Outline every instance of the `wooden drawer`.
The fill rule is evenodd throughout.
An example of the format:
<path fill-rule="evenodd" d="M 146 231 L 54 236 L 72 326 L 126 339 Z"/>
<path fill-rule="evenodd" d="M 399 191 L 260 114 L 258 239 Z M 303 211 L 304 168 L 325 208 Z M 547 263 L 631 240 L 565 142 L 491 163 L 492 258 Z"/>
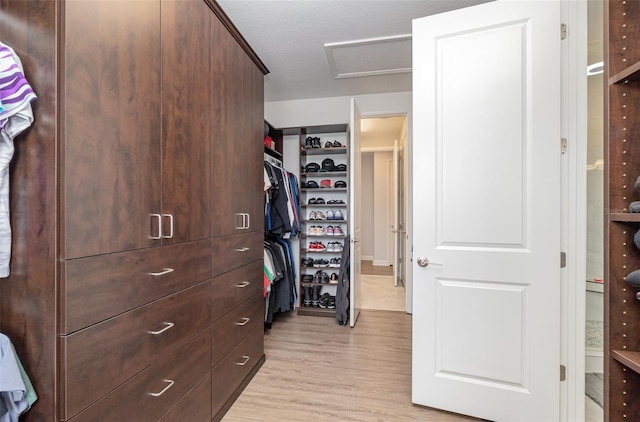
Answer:
<path fill-rule="evenodd" d="M 263 261 L 259 260 L 237 269 L 226 273 L 213 279 L 212 298 L 212 321 L 215 321 L 239 305 L 255 295 L 262 295 L 263 289 Z"/>
<path fill-rule="evenodd" d="M 210 379 L 210 355 L 211 333 L 209 329 L 205 329 L 190 341 L 152 365 L 84 411 L 72 419 L 73 422 L 142 421 L 156 421 L 177 402 L 189 400 L 190 411 L 194 414 L 205 414 L 207 418 L 191 419 L 164 419 L 174 421 L 210 421 L 210 401 L 211 388 Z M 198 382 L 207 373 L 209 374 L 204 383 L 200 383 L 188 396 L 181 400 Z M 205 398 L 200 402 L 193 400 L 197 395 Z"/>
<path fill-rule="evenodd" d="M 210 240 L 193 242 L 66 261 L 62 263 L 62 278 L 61 301 L 62 309 L 60 325 L 61 334 L 68 334 L 77 330 L 152 301 L 211 278 L 211 261 Z"/>
<path fill-rule="evenodd" d="M 75 333 L 61 338 L 61 356 L 62 362 L 61 375 L 63 416 L 68 418 L 79 412 L 162 356 L 173 350 L 210 324 L 211 302 L 211 282 L 203 283 Z"/>
<path fill-rule="evenodd" d="M 212 355 L 212 366 L 214 366 L 232 350 L 237 344 L 257 327 L 262 326 L 264 321 L 264 300 L 262 295 L 254 295 L 254 297 L 245 302 L 214 323 L 212 327 L 213 332 L 212 336 L 213 340 Z"/>
<path fill-rule="evenodd" d="M 212 416 L 216 415 L 253 368 L 259 361 L 263 355 L 264 328 L 261 326 L 255 329 L 230 353 L 213 369 L 212 404 Z"/>
<path fill-rule="evenodd" d="M 213 265 L 213 277 L 244 265 L 250 262 L 263 258 L 264 254 L 263 242 L 264 238 L 264 232 L 252 232 L 248 233 L 220 237 L 212 239 Z"/>
<path fill-rule="evenodd" d="M 179 402 L 158 422 L 210 422 L 211 418 L 211 396 L 212 380 L 210 369 L 206 376 Z"/>

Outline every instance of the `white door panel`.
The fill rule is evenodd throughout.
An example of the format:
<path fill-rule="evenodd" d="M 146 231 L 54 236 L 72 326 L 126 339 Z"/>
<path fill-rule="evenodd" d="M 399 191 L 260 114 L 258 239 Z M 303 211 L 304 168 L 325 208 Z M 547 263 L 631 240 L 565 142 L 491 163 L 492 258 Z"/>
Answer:
<path fill-rule="evenodd" d="M 414 154 L 413 198 L 414 202 L 413 402 L 491 420 L 506 421 L 550 421 L 559 419 L 560 295 L 560 9 L 558 1 L 504 1 L 494 2 L 413 21 Z M 421 255 L 433 262 L 422 268 L 417 262 Z"/>
<path fill-rule="evenodd" d="M 349 232 L 351 240 L 350 269 L 350 326 L 354 327 L 360 312 L 361 306 L 360 286 L 361 270 L 361 191 L 361 150 L 360 146 L 361 132 L 361 118 L 354 97 L 351 100 L 350 142 L 349 151 L 350 156 L 349 163 L 350 170 L 349 205 Z"/>

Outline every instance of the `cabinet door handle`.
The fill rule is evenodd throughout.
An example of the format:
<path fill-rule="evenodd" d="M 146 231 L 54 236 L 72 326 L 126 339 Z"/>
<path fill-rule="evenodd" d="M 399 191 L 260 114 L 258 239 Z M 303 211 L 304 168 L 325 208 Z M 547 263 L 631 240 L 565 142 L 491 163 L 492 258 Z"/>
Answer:
<path fill-rule="evenodd" d="M 244 281 L 240 283 L 235 285 L 236 287 L 240 288 L 244 288 L 248 286 L 249 284 L 250 286 L 250 282 L 246 281 Z"/>
<path fill-rule="evenodd" d="M 247 213 L 244 214 L 245 219 L 243 219 L 244 223 L 243 228 L 245 229 L 249 229 L 250 225 L 250 215 Z"/>
<path fill-rule="evenodd" d="M 235 251 L 238 252 L 246 252 L 250 250 L 250 248 L 248 247 L 243 247 L 239 248 L 236 248 Z"/>
<path fill-rule="evenodd" d="M 236 325 L 241 326 L 243 326 L 247 324 L 250 320 L 250 318 L 245 317 L 240 319 L 242 319 L 242 322 L 236 322 Z"/>
<path fill-rule="evenodd" d="M 235 364 L 239 366 L 245 366 L 248 362 L 250 359 L 250 357 L 245 355 L 241 357 L 245 360 L 242 362 L 236 362 Z"/>
<path fill-rule="evenodd" d="M 162 218 L 160 214 L 150 214 L 150 216 L 153 220 L 153 218 L 157 218 L 158 228 L 158 235 L 156 236 L 150 233 L 149 238 L 152 239 L 158 239 L 162 238 L 162 225 L 161 220 Z"/>
<path fill-rule="evenodd" d="M 235 216 L 235 229 L 241 230 L 239 229 L 244 229 L 245 221 L 245 214 L 243 213 L 236 213 Z"/>
<path fill-rule="evenodd" d="M 169 234 L 161 237 L 166 238 L 168 239 L 173 237 L 174 233 L 174 219 L 172 214 L 163 214 L 162 217 L 165 218 L 169 218 Z"/>
<path fill-rule="evenodd" d="M 156 335 L 162 334 L 164 332 L 168 330 L 174 326 L 174 323 L 168 322 L 164 322 L 165 327 L 163 329 L 156 331 L 148 331 L 149 334 Z"/>
<path fill-rule="evenodd" d="M 163 271 L 157 272 L 149 272 L 148 275 L 155 276 L 161 276 L 172 272 L 175 270 L 172 268 L 164 268 Z"/>
<path fill-rule="evenodd" d="M 148 394 L 154 397 L 158 397 L 165 393 L 168 389 L 172 387 L 174 383 L 174 381 L 169 379 L 165 379 L 162 381 L 169 384 L 159 392 L 157 393 L 150 393 Z"/>

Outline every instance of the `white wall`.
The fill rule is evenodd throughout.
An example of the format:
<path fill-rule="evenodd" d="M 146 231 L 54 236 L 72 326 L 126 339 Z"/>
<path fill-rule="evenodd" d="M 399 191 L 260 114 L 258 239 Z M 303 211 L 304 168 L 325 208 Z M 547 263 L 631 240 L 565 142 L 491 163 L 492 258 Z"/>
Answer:
<path fill-rule="evenodd" d="M 391 264 L 390 235 L 391 215 L 390 217 L 391 189 L 392 189 L 389 172 L 389 161 L 393 159 L 393 154 L 390 152 L 376 152 L 374 155 L 374 196 L 373 200 L 374 216 L 374 244 L 373 265 L 387 266 Z"/>
<path fill-rule="evenodd" d="M 363 260 L 373 260 L 374 254 L 374 153 L 362 153 L 361 169 L 362 179 L 361 185 L 362 189 L 361 230 L 362 235 L 361 248 L 361 256 Z"/>
<path fill-rule="evenodd" d="M 265 103 L 265 119 L 275 127 L 279 128 L 348 123 L 350 119 L 350 97 L 330 97 L 299 100 L 269 102 Z M 410 113 L 412 105 L 412 96 L 411 92 L 393 93 L 355 96 L 360 112 L 363 116 L 373 116 L 403 114 Z"/>

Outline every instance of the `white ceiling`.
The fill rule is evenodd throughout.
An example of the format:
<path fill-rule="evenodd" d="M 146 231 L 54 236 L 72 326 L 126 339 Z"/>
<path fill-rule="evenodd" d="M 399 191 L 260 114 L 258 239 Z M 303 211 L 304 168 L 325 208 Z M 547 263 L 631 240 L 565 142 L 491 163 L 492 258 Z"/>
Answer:
<path fill-rule="evenodd" d="M 271 72 L 265 78 L 265 101 L 271 101 L 411 91 L 411 74 L 406 65 L 411 63 L 410 48 L 405 45 L 382 42 L 389 38 L 411 35 L 412 19 L 485 2 L 488 0 L 219 0 L 217 1 Z M 328 53 L 324 45 L 337 43 Z M 376 76 L 357 76 L 368 72 L 375 72 Z M 341 78 L 334 78 L 332 71 L 343 74 Z"/>

